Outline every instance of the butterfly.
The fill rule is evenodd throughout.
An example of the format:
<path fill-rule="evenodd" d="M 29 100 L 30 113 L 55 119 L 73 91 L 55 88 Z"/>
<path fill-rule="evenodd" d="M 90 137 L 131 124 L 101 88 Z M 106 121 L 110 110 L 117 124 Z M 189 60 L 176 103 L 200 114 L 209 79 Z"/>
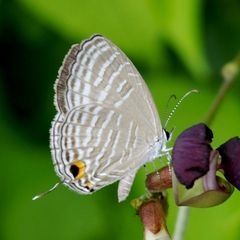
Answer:
<path fill-rule="evenodd" d="M 137 171 L 143 165 L 168 152 L 166 145 L 167 135 L 161 124 L 156 107 L 147 85 L 133 64 L 123 52 L 109 40 L 98 33 L 79 44 L 73 45 L 65 57 L 55 84 L 55 104 L 57 112 L 50 131 L 50 145 L 52 158 L 55 170 L 64 185 L 81 194 L 90 194 L 119 180 L 118 191 L 118 200 L 123 201 L 128 196 Z"/>

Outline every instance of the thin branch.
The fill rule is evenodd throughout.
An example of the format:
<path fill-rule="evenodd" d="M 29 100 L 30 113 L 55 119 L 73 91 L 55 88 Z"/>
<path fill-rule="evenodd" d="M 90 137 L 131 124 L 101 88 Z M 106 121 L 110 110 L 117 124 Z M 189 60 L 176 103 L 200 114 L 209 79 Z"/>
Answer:
<path fill-rule="evenodd" d="M 240 66 L 240 54 L 231 62 L 224 65 L 222 69 L 222 76 L 224 80 L 219 90 L 217 95 L 210 108 L 205 118 L 205 122 L 207 125 L 211 125 L 221 104 L 223 100 L 230 88 L 233 84 L 237 78 L 239 72 Z"/>
<path fill-rule="evenodd" d="M 180 207 L 179 210 L 176 222 L 173 238 L 173 240 L 182 240 L 185 232 L 188 220 L 189 214 L 189 207 Z"/>

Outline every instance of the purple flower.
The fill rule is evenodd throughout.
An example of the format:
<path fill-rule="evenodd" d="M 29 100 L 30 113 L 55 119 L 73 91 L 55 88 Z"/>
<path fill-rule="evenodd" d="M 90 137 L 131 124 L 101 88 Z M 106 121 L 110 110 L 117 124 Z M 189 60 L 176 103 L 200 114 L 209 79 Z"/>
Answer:
<path fill-rule="evenodd" d="M 198 124 L 193 126 L 189 128 L 182 132 L 176 140 L 173 148 L 172 161 L 174 171 L 176 176 L 180 183 L 186 186 L 188 189 L 192 187 L 194 183 L 194 181 L 207 173 L 209 169 L 209 161 L 210 153 L 212 149 L 210 144 L 213 138 L 213 134 L 211 130 L 203 123 Z"/>
<path fill-rule="evenodd" d="M 220 177 L 216 175 L 219 165 L 219 152 L 216 150 L 212 150 L 209 157 L 209 171 L 203 176 L 195 180 L 193 188 L 188 189 L 183 185 L 179 183 L 179 182 L 173 172 L 173 186 L 175 201 L 178 206 L 185 206 L 198 207 L 202 208 L 215 206 L 222 203 L 228 199 L 232 194 L 234 189 L 232 185 L 228 182 Z"/>
<path fill-rule="evenodd" d="M 172 183 L 176 204 L 179 206 L 204 207 L 211 207 L 222 203 L 230 197 L 234 189 L 231 183 L 240 190 L 240 138 L 236 137 L 231 139 L 222 145 L 216 150 L 212 150 L 210 143 L 211 143 L 213 136 L 212 132 L 205 124 L 201 123 L 185 130 L 176 140 L 173 148 L 172 161 L 173 168 L 172 179 Z M 225 176 L 228 181 L 227 181 L 216 174 L 218 170 L 223 170 Z"/>
<path fill-rule="evenodd" d="M 229 140 L 223 144 L 217 149 L 219 152 L 221 156 L 222 161 L 221 162 L 221 169 L 223 169 L 226 179 L 239 190 L 240 190 L 240 138 L 238 137 L 234 137 Z"/>

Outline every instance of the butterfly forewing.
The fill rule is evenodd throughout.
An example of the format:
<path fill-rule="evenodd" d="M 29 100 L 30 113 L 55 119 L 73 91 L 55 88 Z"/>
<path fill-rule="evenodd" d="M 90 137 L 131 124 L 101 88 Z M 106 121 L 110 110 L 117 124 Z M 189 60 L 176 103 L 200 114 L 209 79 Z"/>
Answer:
<path fill-rule="evenodd" d="M 95 35 L 81 44 L 73 45 L 65 58 L 62 66 L 59 71 L 59 75 L 55 87 L 56 91 L 55 102 L 58 112 L 52 124 L 51 137 L 52 156 L 56 171 L 69 187 L 81 193 L 89 193 L 89 185 L 92 191 L 99 189 L 118 180 L 131 177 L 133 179 L 136 171 L 141 165 L 155 157 L 155 152 L 160 150 L 157 141 L 162 141 L 162 131 L 160 121 L 150 93 L 144 81 L 134 66 L 121 50 L 103 36 Z M 81 160 L 84 164 L 84 174 L 77 181 L 72 174 L 71 164 Z"/>

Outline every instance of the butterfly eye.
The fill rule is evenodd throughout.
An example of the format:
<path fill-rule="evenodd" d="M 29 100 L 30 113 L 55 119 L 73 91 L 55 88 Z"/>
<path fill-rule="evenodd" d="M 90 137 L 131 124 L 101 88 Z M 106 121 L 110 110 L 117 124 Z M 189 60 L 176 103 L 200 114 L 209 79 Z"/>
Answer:
<path fill-rule="evenodd" d="M 172 131 L 174 130 L 170 131 L 170 132 L 165 129 L 163 129 L 165 134 L 166 138 L 167 141 L 171 140 Z"/>
<path fill-rule="evenodd" d="M 169 140 L 170 138 L 170 133 L 166 130 L 164 129 L 166 135 L 166 139 Z"/>
<path fill-rule="evenodd" d="M 85 172 L 85 163 L 82 161 L 81 160 L 73 162 L 70 168 L 70 172 L 71 172 L 75 180 L 78 180 L 84 176 Z"/>

